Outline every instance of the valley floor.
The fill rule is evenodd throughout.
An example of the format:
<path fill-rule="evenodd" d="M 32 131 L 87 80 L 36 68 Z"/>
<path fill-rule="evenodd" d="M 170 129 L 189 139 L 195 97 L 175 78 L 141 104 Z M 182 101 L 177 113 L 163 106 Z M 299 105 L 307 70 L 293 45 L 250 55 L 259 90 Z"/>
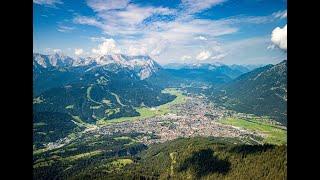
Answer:
<path fill-rule="evenodd" d="M 111 136 L 124 134 L 137 133 L 142 135 L 135 138 L 135 141 L 148 145 L 156 143 L 161 143 L 183 137 L 195 137 L 199 136 L 208 137 L 228 137 L 240 139 L 243 143 L 252 144 L 262 144 L 266 143 L 277 144 L 286 144 L 286 128 L 271 120 L 265 117 L 258 117 L 253 115 L 234 112 L 217 106 L 208 100 L 202 95 L 194 95 L 174 89 L 166 89 L 165 92 L 173 94 L 177 96 L 175 100 L 166 104 L 157 107 L 149 108 L 146 107 L 140 108 L 141 115 L 136 117 L 125 117 L 113 120 L 98 121 L 97 125 L 87 124 L 79 124 L 86 127 L 85 131 L 70 134 L 70 135 L 57 141 L 46 144 L 46 148 L 34 151 L 34 153 L 44 152 L 51 149 L 59 148 L 72 143 L 74 140 L 84 138 L 87 136 Z"/>

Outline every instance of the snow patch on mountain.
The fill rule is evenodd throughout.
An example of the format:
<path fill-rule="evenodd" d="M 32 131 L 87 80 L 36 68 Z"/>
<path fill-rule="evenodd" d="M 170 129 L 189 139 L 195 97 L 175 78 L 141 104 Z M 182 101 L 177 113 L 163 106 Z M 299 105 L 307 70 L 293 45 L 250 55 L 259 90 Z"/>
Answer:
<path fill-rule="evenodd" d="M 59 54 L 47 55 L 43 55 L 34 52 L 33 59 L 34 67 L 39 65 L 44 68 L 53 67 L 65 67 L 88 66 L 92 66 L 86 71 L 89 71 L 97 67 L 112 65 L 116 65 L 122 68 L 127 68 L 135 72 L 139 76 L 141 80 L 145 79 L 149 77 L 154 73 L 161 69 L 161 66 L 154 61 L 153 59 L 148 56 L 128 56 L 121 54 L 103 55 L 95 57 L 91 57 L 83 58 L 79 57 L 74 59 L 70 57 Z"/>

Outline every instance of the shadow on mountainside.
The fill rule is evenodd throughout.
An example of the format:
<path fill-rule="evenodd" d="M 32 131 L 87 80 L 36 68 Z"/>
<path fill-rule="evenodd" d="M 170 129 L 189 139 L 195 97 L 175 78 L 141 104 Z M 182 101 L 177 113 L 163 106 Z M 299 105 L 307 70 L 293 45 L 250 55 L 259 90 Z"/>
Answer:
<path fill-rule="evenodd" d="M 274 149 L 275 146 L 273 145 L 268 144 L 264 145 L 244 145 L 236 146 L 232 148 L 231 148 L 229 152 L 234 153 L 248 154 L 259 153 L 264 152 L 271 149 Z"/>
<path fill-rule="evenodd" d="M 200 177 L 205 176 L 209 174 L 214 173 L 226 174 L 230 169 L 231 165 L 229 161 L 225 160 L 218 159 L 214 154 L 213 150 L 209 149 L 205 149 L 193 153 L 192 155 L 183 162 L 182 163 L 178 169 L 179 172 L 185 171 L 189 169 L 196 177 Z"/>

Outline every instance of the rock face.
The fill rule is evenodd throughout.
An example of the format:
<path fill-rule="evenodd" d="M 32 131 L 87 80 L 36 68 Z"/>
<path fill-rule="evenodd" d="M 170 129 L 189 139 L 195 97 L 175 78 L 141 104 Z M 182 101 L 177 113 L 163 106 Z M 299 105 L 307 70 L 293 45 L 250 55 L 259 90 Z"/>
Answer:
<path fill-rule="evenodd" d="M 73 58 L 56 53 L 57 54 L 49 55 L 43 55 L 38 53 L 34 53 L 33 56 L 33 64 L 35 65 L 39 65 L 44 68 L 55 67 L 67 67 L 72 66 L 75 61 Z"/>
<path fill-rule="evenodd" d="M 154 73 L 161 69 L 161 66 L 148 56 L 128 56 L 121 54 L 115 54 L 113 55 L 106 55 L 98 57 L 95 59 L 97 64 L 99 65 L 103 65 L 114 64 L 118 65 L 121 67 L 125 67 L 134 71 L 142 80 L 147 78 L 151 76 Z"/>
<path fill-rule="evenodd" d="M 149 77 L 154 73 L 161 69 L 161 66 L 154 61 L 153 59 L 148 56 L 127 56 L 122 54 L 104 55 L 96 57 L 78 58 L 73 58 L 59 54 L 47 55 L 40 54 L 35 52 L 33 56 L 33 61 L 34 69 L 37 70 L 43 68 L 49 68 L 53 67 L 60 68 L 75 67 L 84 66 L 88 66 L 88 69 L 93 69 L 96 67 L 106 66 L 107 67 L 114 67 L 115 65 L 119 68 L 126 68 L 135 72 L 139 76 L 141 80 L 145 79 Z"/>

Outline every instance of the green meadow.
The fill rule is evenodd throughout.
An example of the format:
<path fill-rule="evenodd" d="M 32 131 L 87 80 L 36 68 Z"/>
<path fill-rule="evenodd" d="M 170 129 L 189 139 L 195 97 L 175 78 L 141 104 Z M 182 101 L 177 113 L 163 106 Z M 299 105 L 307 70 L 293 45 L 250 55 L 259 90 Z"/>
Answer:
<path fill-rule="evenodd" d="M 118 123 L 120 122 L 137 120 L 142 119 L 153 117 L 166 114 L 171 112 L 170 106 L 177 104 L 181 104 L 186 102 L 186 99 L 187 97 L 181 93 L 182 92 L 178 90 L 173 88 L 167 88 L 162 91 L 164 93 L 168 93 L 176 96 L 176 98 L 172 101 L 162 105 L 154 107 L 139 107 L 135 108 L 137 112 L 139 112 L 140 115 L 139 116 L 129 117 L 124 117 L 108 120 L 102 119 L 97 121 L 97 125 L 106 125 L 114 123 Z"/>
<path fill-rule="evenodd" d="M 226 118 L 219 121 L 223 124 L 231 125 L 233 126 L 242 128 L 251 131 L 253 131 L 264 134 L 267 136 L 264 138 L 264 143 L 273 144 L 279 145 L 288 143 L 287 142 L 287 131 L 280 127 L 258 119 L 242 119 L 232 117 L 230 118 Z"/>

